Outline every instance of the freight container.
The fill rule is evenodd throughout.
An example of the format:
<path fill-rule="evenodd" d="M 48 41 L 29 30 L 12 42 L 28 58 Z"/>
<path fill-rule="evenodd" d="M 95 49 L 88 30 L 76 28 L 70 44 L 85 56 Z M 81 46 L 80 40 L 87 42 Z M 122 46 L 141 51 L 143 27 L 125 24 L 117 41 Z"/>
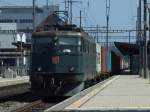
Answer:
<path fill-rule="evenodd" d="M 101 45 L 100 44 L 96 44 L 96 72 L 99 73 L 101 72 Z"/>
<path fill-rule="evenodd" d="M 101 71 L 104 75 L 106 73 L 110 73 L 111 71 L 111 65 L 112 67 L 111 62 L 111 51 L 108 47 L 108 49 L 104 47 L 102 47 L 102 52 L 101 53 L 102 57 L 101 60 L 101 64 L 102 68 L 101 66 Z"/>
<path fill-rule="evenodd" d="M 107 60 L 106 62 L 107 58 L 107 49 L 104 47 L 102 47 L 101 50 L 101 74 L 106 74 L 107 72 Z"/>
<path fill-rule="evenodd" d="M 121 63 L 120 67 L 121 65 L 121 70 L 127 70 L 129 67 L 129 57 L 127 56 L 123 56 L 121 59 Z"/>
<path fill-rule="evenodd" d="M 104 47 L 102 47 L 101 50 L 101 74 L 106 75 L 110 74 L 114 74 L 119 73 L 121 69 L 120 70 L 121 64 L 120 65 L 121 61 L 121 60 L 119 55 L 115 52 L 108 48 L 108 49 Z"/>
<path fill-rule="evenodd" d="M 119 57 L 116 53 L 115 55 L 115 52 L 112 51 L 111 54 L 111 73 L 114 74 L 119 73 L 121 70 L 121 64 L 120 66 L 121 61 L 120 56 Z"/>
<path fill-rule="evenodd" d="M 122 57 L 120 60 L 120 69 L 123 70 L 124 68 L 123 69 L 124 65 L 123 67 L 124 61 Z"/>
<path fill-rule="evenodd" d="M 111 59 L 112 61 L 111 56 L 111 50 L 109 49 L 107 49 L 107 61 L 106 59 L 107 63 L 107 72 L 110 73 L 111 73 L 112 64 L 111 63 Z"/>

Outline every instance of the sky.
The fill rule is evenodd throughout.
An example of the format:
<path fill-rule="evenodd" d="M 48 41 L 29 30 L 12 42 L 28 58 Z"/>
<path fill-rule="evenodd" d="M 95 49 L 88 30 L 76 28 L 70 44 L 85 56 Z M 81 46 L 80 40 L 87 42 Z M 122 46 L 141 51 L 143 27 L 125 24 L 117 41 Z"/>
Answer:
<path fill-rule="evenodd" d="M 111 0 L 110 20 L 110 24 L 111 28 L 125 28 L 123 29 L 132 28 L 130 29 L 135 28 L 136 12 L 138 1 L 139 0 Z M 79 23 L 79 11 L 82 10 L 83 22 L 84 25 L 87 26 L 95 25 L 106 26 L 106 9 L 105 3 L 106 5 L 106 0 L 82 0 L 82 4 L 79 4 L 75 3 L 73 7 L 73 11 L 74 23 Z M 0 4 L 3 5 L 32 5 L 32 0 L 0 0 Z M 64 5 L 63 0 L 49 0 L 50 2 L 50 4 L 56 3 L 60 5 L 61 6 L 61 10 Z M 46 4 L 46 0 L 36 0 L 36 4 L 41 6 L 42 5 Z M 88 1 L 89 1 L 89 8 L 88 5 Z"/>

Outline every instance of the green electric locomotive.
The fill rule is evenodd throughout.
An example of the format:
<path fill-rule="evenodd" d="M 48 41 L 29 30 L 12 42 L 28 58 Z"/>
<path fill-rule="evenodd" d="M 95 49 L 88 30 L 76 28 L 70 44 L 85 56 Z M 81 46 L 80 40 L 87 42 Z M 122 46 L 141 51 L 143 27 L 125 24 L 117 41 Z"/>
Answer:
<path fill-rule="evenodd" d="M 57 30 L 49 31 L 44 31 L 34 32 L 32 35 L 32 47 L 30 73 L 31 87 L 32 91 L 41 96 L 71 96 L 79 92 L 89 85 L 94 82 L 97 76 L 96 71 L 96 45 L 94 39 L 86 33 L 73 26 L 60 26 L 55 29 Z"/>

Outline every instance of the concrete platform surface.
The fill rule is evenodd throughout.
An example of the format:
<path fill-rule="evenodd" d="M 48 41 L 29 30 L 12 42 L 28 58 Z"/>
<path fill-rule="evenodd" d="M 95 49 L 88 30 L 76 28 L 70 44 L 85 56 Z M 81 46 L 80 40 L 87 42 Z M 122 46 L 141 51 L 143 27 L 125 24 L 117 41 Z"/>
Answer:
<path fill-rule="evenodd" d="M 143 79 L 136 75 L 125 75 L 123 76 L 119 76 L 114 79 L 113 80 L 112 82 L 107 84 L 106 87 L 99 90 L 98 89 L 100 88 L 97 88 L 97 92 L 95 89 L 92 93 L 93 94 L 92 97 L 89 98 L 88 94 L 79 100 L 77 101 L 65 108 L 65 110 L 77 110 L 88 111 L 97 110 L 101 111 L 108 110 L 130 110 L 149 110 L 150 112 L 150 85 L 148 81 L 148 80 Z"/>
<path fill-rule="evenodd" d="M 29 83 L 29 76 L 23 76 L 21 77 L 19 76 L 15 78 L 0 78 L 0 88 L 3 87 L 5 87 L 13 85 L 21 84 L 25 83 Z"/>

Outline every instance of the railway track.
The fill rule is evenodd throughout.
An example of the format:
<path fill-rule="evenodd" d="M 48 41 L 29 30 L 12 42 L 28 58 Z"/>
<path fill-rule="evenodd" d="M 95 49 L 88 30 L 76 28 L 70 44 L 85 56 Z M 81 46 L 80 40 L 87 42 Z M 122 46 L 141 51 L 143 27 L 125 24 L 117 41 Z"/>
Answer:
<path fill-rule="evenodd" d="M 20 107 L 19 108 L 12 111 L 10 112 L 41 112 L 50 107 L 56 104 L 57 103 L 45 103 L 41 100 L 36 100 L 38 101 L 35 101 L 24 106 Z"/>
<path fill-rule="evenodd" d="M 36 95 L 29 92 L 29 93 L 22 94 L 17 96 L 13 96 L 8 98 L 3 98 L 5 99 L 0 100 L 0 112 L 40 112 L 50 107 L 55 105 L 60 102 L 66 99 L 65 97 L 59 97 L 45 98 L 40 99 L 42 98 L 38 96 L 36 96 Z"/>

